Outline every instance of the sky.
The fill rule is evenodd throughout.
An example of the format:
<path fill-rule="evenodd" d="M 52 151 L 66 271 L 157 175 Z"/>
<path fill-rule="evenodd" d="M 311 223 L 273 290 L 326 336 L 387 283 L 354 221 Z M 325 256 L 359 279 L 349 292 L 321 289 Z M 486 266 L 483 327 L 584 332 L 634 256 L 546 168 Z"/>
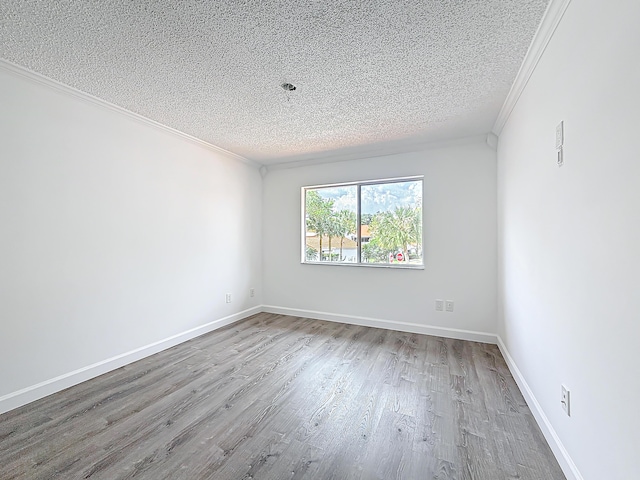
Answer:
<path fill-rule="evenodd" d="M 411 181 L 407 182 L 403 182 L 369 185 L 363 185 L 361 188 L 362 202 L 362 214 L 373 214 L 379 211 L 393 210 L 398 206 L 416 206 L 416 204 L 421 203 L 422 195 L 422 181 Z M 356 211 L 356 204 L 357 186 L 338 187 L 323 188 L 317 190 L 320 196 L 325 199 L 334 199 L 334 211 L 345 210 L 349 210 Z"/>

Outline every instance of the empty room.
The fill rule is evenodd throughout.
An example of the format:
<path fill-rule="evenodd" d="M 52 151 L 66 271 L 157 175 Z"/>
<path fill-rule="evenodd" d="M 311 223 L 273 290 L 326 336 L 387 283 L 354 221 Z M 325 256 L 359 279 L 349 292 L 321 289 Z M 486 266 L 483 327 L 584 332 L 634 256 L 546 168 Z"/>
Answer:
<path fill-rule="evenodd" d="M 0 479 L 178 479 L 631 480 L 640 478 L 640 356 L 640 148 L 633 143 L 640 128 L 640 2 L 633 0 L 374 0 L 370 1 L 190 0 L 3 0 L 0 4 Z"/>

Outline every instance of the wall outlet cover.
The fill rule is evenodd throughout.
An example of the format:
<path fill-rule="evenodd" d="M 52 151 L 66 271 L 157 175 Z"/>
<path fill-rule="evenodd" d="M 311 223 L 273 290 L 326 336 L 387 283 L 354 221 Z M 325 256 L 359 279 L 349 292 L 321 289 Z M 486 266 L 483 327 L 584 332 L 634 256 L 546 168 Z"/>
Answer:
<path fill-rule="evenodd" d="M 565 411 L 568 416 L 570 416 L 570 391 L 565 385 L 561 385 L 561 402 L 563 410 Z"/>

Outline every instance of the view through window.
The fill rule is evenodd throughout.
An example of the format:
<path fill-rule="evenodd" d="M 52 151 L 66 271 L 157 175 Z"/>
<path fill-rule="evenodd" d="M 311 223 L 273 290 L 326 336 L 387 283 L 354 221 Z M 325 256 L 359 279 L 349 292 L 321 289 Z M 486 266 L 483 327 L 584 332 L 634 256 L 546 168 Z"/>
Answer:
<path fill-rule="evenodd" d="M 303 187 L 303 263 L 362 264 L 407 267 L 421 267 L 423 263 L 422 208 L 423 181 L 421 177 L 406 178 L 308 187 Z"/>

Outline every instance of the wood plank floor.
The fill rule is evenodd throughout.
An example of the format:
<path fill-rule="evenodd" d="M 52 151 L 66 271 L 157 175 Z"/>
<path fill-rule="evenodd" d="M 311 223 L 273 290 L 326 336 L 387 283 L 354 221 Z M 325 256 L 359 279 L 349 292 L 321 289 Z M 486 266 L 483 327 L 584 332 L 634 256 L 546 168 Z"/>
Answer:
<path fill-rule="evenodd" d="M 221 329 L 0 416 L 0 479 L 246 479 L 398 479 L 552 480 L 565 479 L 497 348 L 492 345 L 262 313 L 231 326 Z"/>

